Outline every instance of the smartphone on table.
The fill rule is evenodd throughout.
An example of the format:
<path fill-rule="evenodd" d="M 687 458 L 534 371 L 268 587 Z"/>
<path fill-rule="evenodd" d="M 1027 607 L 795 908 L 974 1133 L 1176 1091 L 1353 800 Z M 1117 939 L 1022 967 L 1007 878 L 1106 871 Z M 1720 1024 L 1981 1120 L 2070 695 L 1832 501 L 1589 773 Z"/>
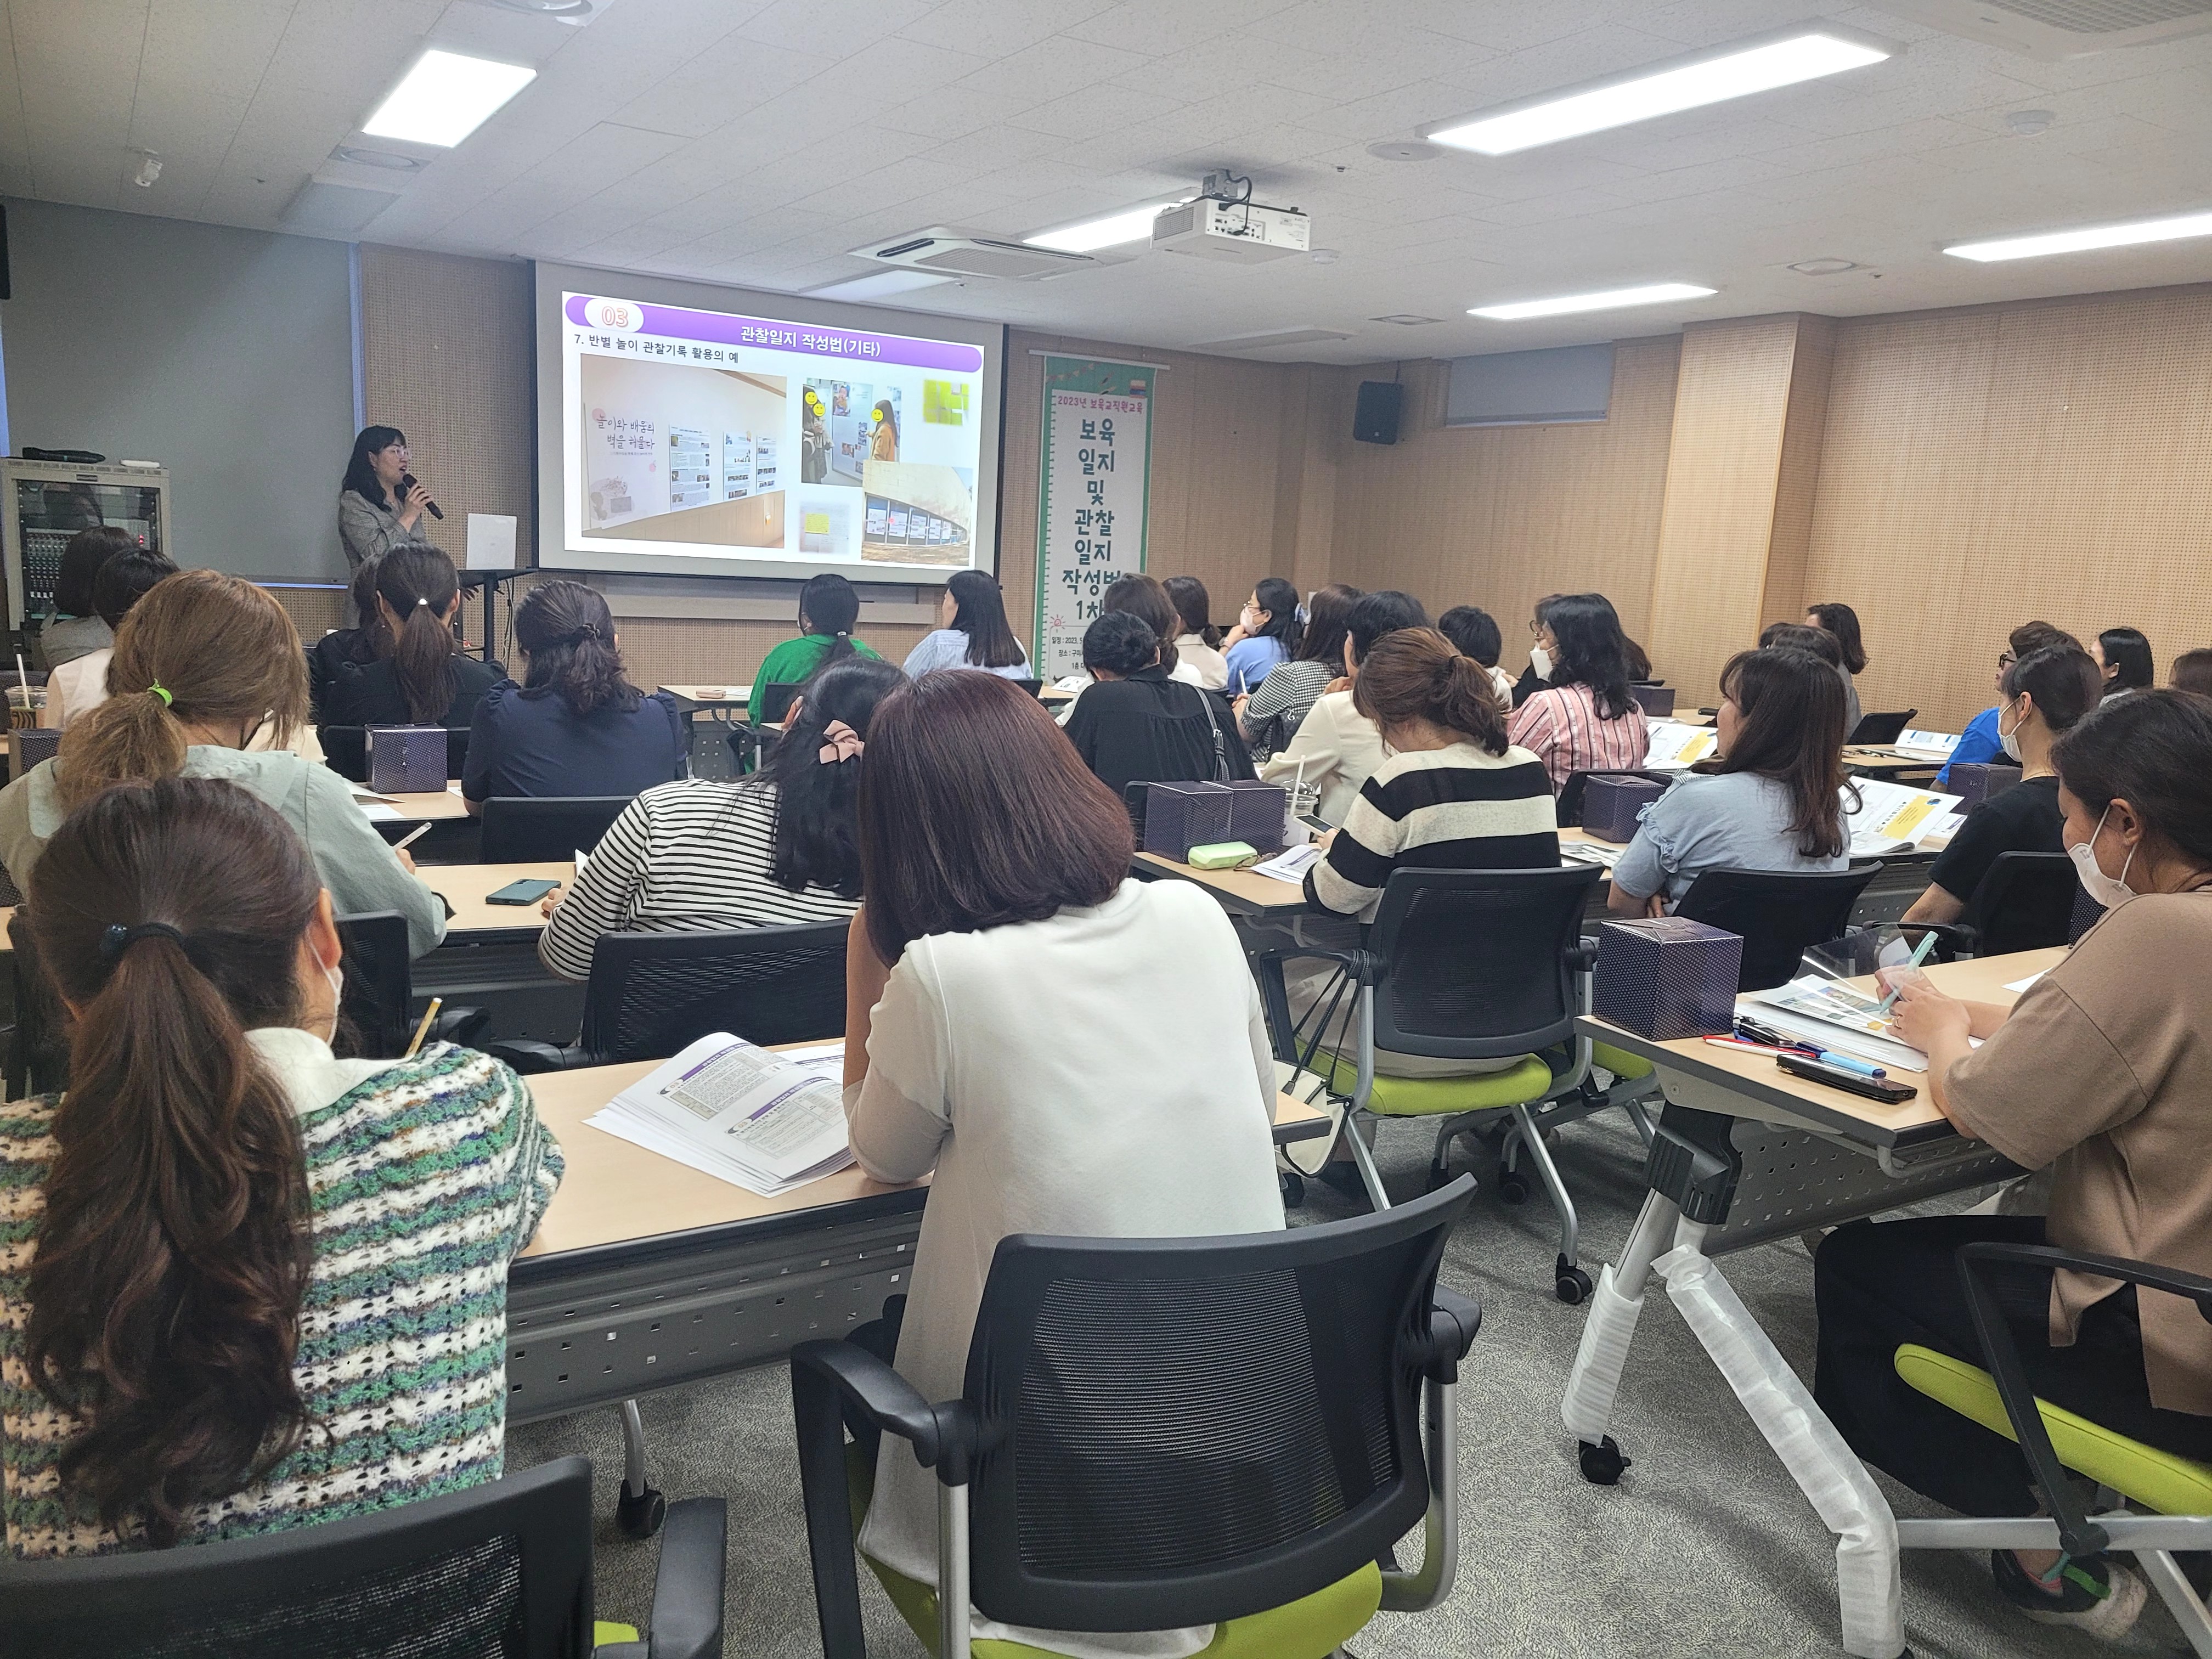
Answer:
<path fill-rule="evenodd" d="M 496 905 L 525 906 L 535 903 L 562 884 L 557 879 L 526 878 L 517 880 L 486 896 L 485 902 Z"/>
<path fill-rule="evenodd" d="M 1917 1094 L 1917 1087 L 1881 1078 L 1872 1078 L 1797 1054 L 1784 1054 L 1777 1056 L 1778 1066 L 1788 1073 L 1893 1105 L 1912 1098 Z"/>

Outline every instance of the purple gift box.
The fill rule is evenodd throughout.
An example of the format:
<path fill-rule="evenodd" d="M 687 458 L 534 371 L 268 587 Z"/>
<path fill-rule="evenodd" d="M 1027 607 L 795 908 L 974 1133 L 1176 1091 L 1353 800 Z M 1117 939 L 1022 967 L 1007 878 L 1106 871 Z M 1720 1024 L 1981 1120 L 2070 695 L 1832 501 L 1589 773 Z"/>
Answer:
<path fill-rule="evenodd" d="M 1968 763 L 1953 765 L 1948 772 L 1948 788 L 1960 796 L 1961 809 L 1970 809 L 1988 801 L 2021 781 L 2024 770 L 2021 766 L 2002 763 Z"/>
<path fill-rule="evenodd" d="M 1740 936 L 1697 922 L 1671 916 L 1602 924 L 1593 991 L 1594 1012 L 1599 1017 L 1650 1039 L 1664 1041 L 1732 1031 L 1743 942 Z"/>
<path fill-rule="evenodd" d="M 1147 785 L 1142 849 L 1184 862 L 1189 848 L 1231 840 L 1233 792 L 1223 785 L 1208 781 L 1152 782 Z M 1276 847 L 1280 847 L 1282 805 L 1277 799 Z"/>
<path fill-rule="evenodd" d="M 1644 810 L 1660 799 L 1668 786 L 1656 781 L 1639 777 L 1591 775 L 1586 781 L 1582 812 L 1582 826 L 1589 835 L 1606 842 L 1626 843 L 1634 838 Z"/>
<path fill-rule="evenodd" d="M 428 793 L 445 792 L 447 781 L 447 732 L 444 726 L 372 726 L 365 732 L 370 787 L 379 793 Z"/>
<path fill-rule="evenodd" d="M 1282 786 L 1254 780 L 1233 780 L 1224 786 L 1231 793 L 1231 821 L 1226 840 L 1244 842 L 1260 853 L 1274 853 L 1284 849 L 1288 813 L 1288 793 Z"/>

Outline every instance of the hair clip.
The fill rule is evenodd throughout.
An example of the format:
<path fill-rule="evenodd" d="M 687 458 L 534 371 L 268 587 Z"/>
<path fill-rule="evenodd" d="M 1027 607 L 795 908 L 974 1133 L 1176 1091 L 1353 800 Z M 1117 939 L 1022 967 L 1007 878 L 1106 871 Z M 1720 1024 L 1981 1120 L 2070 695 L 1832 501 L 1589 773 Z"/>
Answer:
<path fill-rule="evenodd" d="M 817 754 L 817 764 L 832 764 L 859 757 L 864 751 L 864 742 L 846 722 L 832 720 L 826 726 L 823 734 L 824 740 Z"/>

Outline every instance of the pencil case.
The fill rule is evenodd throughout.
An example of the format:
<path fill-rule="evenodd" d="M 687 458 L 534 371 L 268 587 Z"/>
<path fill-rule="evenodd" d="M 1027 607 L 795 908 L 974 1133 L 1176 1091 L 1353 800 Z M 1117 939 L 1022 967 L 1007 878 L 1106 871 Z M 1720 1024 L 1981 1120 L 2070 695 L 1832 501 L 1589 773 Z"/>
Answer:
<path fill-rule="evenodd" d="M 1231 841 L 1190 848 L 1186 860 L 1193 868 L 1209 870 L 1236 868 L 1254 862 L 1260 855 L 1256 849 L 1243 842 Z"/>

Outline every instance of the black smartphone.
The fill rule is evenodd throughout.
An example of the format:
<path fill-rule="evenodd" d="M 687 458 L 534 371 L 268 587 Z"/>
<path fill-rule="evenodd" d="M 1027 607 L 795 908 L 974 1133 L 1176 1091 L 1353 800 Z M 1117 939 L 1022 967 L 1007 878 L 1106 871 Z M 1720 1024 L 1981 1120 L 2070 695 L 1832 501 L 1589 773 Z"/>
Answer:
<path fill-rule="evenodd" d="M 1913 1098 L 1918 1093 L 1916 1086 L 1895 1082 L 1885 1078 L 1873 1078 L 1799 1055 L 1785 1054 L 1776 1056 L 1778 1066 L 1790 1073 L 1893 1105 Z"/>
<path fill-rule="evenodd" d="M 562 884 L 557 879 L 526 878 L 518 880 L 486 896 L 486 903 L 502 905 L 524 906 L 534 903 Z"/>
<path fill-rule="evenodd" d="M 1334 827 L 1315 814 L 1297 813 L 1297 821 L 1317 835 L 1324 835 L 1329 832 Z"/>

